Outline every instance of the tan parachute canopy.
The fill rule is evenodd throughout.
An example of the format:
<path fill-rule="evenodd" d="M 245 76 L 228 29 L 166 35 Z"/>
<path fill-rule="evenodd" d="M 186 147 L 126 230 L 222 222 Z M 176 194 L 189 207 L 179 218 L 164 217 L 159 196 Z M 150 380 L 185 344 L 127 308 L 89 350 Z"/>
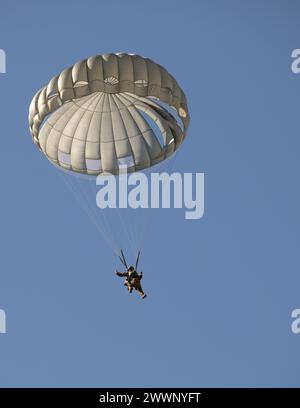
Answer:
<path fill-rule="evenodd" d="M 189 122 L 189 117 L 186 97 L 175 79 L 162 67 L 149 59 L 136 55 L 120 53 L 92 57 L 79 62 L 64 71 L 55 77 L 35 95 L 31 103 L 29 113 L 29 125 L 33 140 L 51 162 L 65 169 L 80 173 L 93 175 L 110 173 L 119 175 L 125 167 L 127 172 L 133 172 L 150 167 L 162 161 L 175 152 L 184 140 Z M 176 119 L 160 101 L 175 109 L 180 119 Z M 161 138 L 155 132 L 153 124 L 158 127 Z"/>

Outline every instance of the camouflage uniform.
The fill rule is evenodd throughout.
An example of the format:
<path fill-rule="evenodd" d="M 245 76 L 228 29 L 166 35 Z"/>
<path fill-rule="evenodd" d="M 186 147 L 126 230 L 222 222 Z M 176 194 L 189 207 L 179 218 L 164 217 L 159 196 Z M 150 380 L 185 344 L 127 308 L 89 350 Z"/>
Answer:
<path fill-rule="evenodd" d="M 127 286 L 129 293 L 132 293 L 133 288 L 139 293 L 142 298 L 143 298 L 147 297 L 143 290 L 140 282 L 143 276 L 143 274 L 142 273 L 138 274 L 135 270 L 131 271 L 127 271 L 122 273 L 117 271 L 116 274 L 121 277 L 125 277 L 124 285 Z"/>

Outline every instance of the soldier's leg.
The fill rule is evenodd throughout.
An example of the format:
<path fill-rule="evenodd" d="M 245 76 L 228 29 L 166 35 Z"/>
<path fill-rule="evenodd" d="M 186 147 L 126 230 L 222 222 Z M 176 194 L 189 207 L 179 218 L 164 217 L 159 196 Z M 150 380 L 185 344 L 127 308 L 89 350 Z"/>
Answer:
<path fill-rule="evenodd" d="M 140 295 L 143 299 L 147 296 L 142 289 L 141 285 L 139 284 L 138 283 L 135 287 L 136 290 Z"/>
<path fill-rule="evenodd" d="M 126 286 L 128 290 L 129 293 L 131 293 L 133 289 L 128 280 L 126 279 L 124 282 L 124 286 Z"/>

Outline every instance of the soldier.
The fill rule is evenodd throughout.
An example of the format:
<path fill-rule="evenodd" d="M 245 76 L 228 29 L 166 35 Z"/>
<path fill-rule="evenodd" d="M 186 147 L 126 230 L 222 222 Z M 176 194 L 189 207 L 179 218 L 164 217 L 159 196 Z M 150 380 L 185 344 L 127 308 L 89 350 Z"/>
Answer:
<path fill-rule="evenodd" d="M 127 286 L 129 293 L 132 293 L 133 288 L 139 293 L 143 300 L 147 296 L 142 289 L 141 284 L 140 282 L 143 276 L 143 273 L 138 274 L 133 266 L 130 266 L 127 270 L 126 272 L 120 272 L 116 270 L 116 275 L 121 277 L 125 277 L 124 286 Z"/>

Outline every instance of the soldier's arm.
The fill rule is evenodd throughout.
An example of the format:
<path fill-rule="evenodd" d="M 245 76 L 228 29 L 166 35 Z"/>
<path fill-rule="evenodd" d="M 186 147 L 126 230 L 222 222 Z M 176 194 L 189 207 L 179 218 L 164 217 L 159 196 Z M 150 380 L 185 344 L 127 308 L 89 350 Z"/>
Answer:
<path fill-rule="evenodd" d="M 120 277 L 126 277 L 127 276 L 127 272 L 123 272 L 123 273 L 116 270 L 116 275 Z"/>
<path fill-rule="evenodd" d="M 139 275 L 139 279 L 142 280 L 143 276 L 143 272 L 142 271 Z"/>

